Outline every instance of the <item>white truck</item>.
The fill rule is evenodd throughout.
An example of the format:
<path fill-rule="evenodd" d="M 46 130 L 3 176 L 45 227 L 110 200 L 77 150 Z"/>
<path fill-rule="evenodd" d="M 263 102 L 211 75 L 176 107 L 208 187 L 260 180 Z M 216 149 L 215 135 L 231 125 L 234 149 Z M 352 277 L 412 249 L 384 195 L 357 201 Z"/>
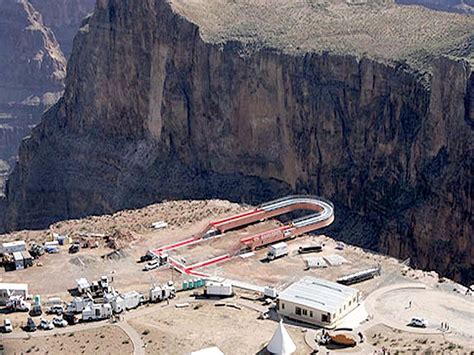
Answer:
<path fill-rule="evenodd" d="M 19 296 L 11 296 L 7 302 L 6 306 L 7 308 L 8 309 L 13 311 L 28 312 L 31 310 L 31 304 L 23 299 L 23 297 Z"/>
<path fill-rule="evenodd" d="M 205 294 L 206 296 L 211 297 L 228 297 L 233 296 L 233 288 L 231 284 L 223 283 L 212 282 L 208 282 L 206 285 Z"/>
<path fill-rule="evenodd" d="M 111 305 L 107 303 L 101 304 L 94 304 L 94 303 L 85 307 L 82 312 L 82 319 L 83 321 L 87 321 L 107 319 L 111 317 L 112 315 L 112 307 Z"/>
<path fill-rule="evenodd" d="M 116 314 L 123 312 L 126 309 L 125 304 L 125 300 L 120 295 L 116 294 L 109 293 L 105 295 L 104 296 L 104 302 L 109 303 L 112 307 L 113 312 Z"/>
<path fill-rule="evenodd" d="M 267 256 L 268 260 L 274 260 L 281 257 L 286 256 L 288 253 L 288 247 L 287 243 L 283 242 L 281 242 L 270 246 Z"/>
<path fill-rule="evenodd" d="M 136 291 L 131 291 L 126 293 L 120 294 L 123 299 L 125 304 L 125 308 L 128 310 L 131 309 L 138 307 L 144 300 L 144 298 L 142 294 Z"/>
<path fill-rule="evenodd" d="M 171 284 L 165 284 L 163 285 L 157 286 L 153 286 L 149 291 L 149 298 L 150 302 L 159 302 L 175 297 L 176 293 L 175 287 Z"/>
<path fill-rule="evenodd" d="M 74 313 L 72 314 L 80 313 L 88 306 L 92 304 L 94 302 L 90 299 L 88 298 L 84 298 L 76 297 L 67 305 L 66 312 L 67 313 Z"/>

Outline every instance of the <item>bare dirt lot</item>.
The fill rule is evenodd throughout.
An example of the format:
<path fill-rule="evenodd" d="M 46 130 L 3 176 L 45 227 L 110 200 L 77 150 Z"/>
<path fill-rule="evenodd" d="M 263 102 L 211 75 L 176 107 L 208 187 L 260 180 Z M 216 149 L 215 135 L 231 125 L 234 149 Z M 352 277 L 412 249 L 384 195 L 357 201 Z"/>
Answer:
<path fill-rule="evenodd" d="M 2 341 L 6 354 L 82 354 L 131 354 L 133 351 L 133 346 L 127 335 L 119 328 L 115 326 L 106 326 L 98 329 L 88 330 L 66 334 L 60 334 L 51 336 L 35 337 L 28 339 L 8 339 Z"/>

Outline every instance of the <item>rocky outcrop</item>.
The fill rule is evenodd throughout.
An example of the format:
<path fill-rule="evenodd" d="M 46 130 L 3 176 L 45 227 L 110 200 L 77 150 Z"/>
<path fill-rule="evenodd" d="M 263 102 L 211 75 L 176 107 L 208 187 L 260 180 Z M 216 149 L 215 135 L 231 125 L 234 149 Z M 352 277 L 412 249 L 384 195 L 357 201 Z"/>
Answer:
<path fill-rule="evenodd" d="M 30 0 L 31 4 L 42 14 L 45 25 L 49 27 L 54 32 L 62 50 L 66 57 L 68 58 L 72 50 L 73 39 L 84 18 L 93 11 L 96 1 L 97 0 Z"/>
<path fill-rule="evenodd" d="M 356 47 L 352 56 L 316 51 L 303 53 L 261 43 L 286 40 L 264 33 L 253 42 L 239 41 L 227 34 L 228 41 L 216 42 L 219 26 L 201 33 L 200 28 L 184 17 L 183 2 L 172 2 L 173 9 L 166 1 L 125 2 L 100 0 L 93 16 L 84 25 L 76 38 L 68 72 L 64 97 L 44 115 L 42 122 L 20 148 L 19 161 L 8 182 L 5 221 L 7 229 L 40 228 L 58 220 L 142 206 L 164 198 L 187 198 L 218 197 L 247 202 L 254 202 L 294 191 L 319 194 L 333 200 L 337 207 L 337 222 L 332 228 L 337 237 L 404 258 L 409 257 L 419 267 L 432 268 L 463 282 L 472 282 L 472 186 L 470 170 L 473 164 L 473 76 L 466 60 L 437 57 L 427 74 L 393 60 L 375 60 L 379 53 L 361 54 Z M 242 35 L 240 31 L 232 26 L 232 33 Z M 406 56 L 414 59 L 415 51 Z"/>
<path fill-rule="evenodd" d="M 15 159 L 17 150 L 20 142 L 29 132 L 32 126 L 39 122 L 42 113 L 49 107 L 57 101 L 63 88 L 63 81 L 65 77 L 66 62 L 53 34 L 43 23 L 41 15 L 36 11 L 28 1 L 0 0 L 0 64 L 0 159 L 5 163 L 1 166 L 3 171 L 8 171 L 8 167 Z"/>

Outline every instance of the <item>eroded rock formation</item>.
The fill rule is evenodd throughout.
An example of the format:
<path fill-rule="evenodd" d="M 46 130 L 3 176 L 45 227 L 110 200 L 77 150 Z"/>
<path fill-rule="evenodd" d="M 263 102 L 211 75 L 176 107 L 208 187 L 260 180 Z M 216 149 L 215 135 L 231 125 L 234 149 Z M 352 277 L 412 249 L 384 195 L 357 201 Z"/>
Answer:
<path fill-rule="evenodd" d="M 249 23 L 261 21 L 257 7 L 241 11 L 243 26 L 225 21 L 232 11 L 220 11 L 214 27 L 207 22 L 215 13 L 206 8 L 206 24 L 198 23 L 199 16 L 184 1 L 138 1 L 100 0 L 94 14 L 81 29 L 76 39 L 69 67 L 64 97 L 44 115 L 42 122 L 20 148 L 19 161 L 8 182 L 5 221 L 7 229 L 44 227 L 57 220 L 141 206 L 165 198 L 185 198 L 218 197 L 253 202 L 293 191 L 316 193 L 329 198 L 337 204 L 337 222 L 333 229 L 337 236 L 402 258 L 410 257 L 418 267 L 434 269 L 463 282 L 472 282 L 472 232 L 473 100 L 474 82 L 470 64 L 461 58 L 472 36 L 472 23 L 457 15 L 420 13 L 427 20 L 440 16 L 433 29 L 422 42 L 434 51 L 420 54 L 412 42 L 400 48 L 381 43 L 392 50 L 365 52 L 364 33 L 359 33 L 345 55 L 319 51 L 319 41 L 312 52 L 306 40 L 286 47 L 284 34 L 275 37 L 276 29 L 260 31 L 258 26 L 244 35 L 241 29 L 249 30 Z M 453 41 L 436 46 L 439 31 Z M 281 10 L 275 0 L 273 16 Z M 248 4 L 234 0 L 230 6 Z M 398 9 L 388 4 L 388 14 Z M 428 54 L 432 65 L 424 68 Z M 335 10 L 348 5 L 335 4 Z M 373 30 L 368 25 L 365 36 Z"/>

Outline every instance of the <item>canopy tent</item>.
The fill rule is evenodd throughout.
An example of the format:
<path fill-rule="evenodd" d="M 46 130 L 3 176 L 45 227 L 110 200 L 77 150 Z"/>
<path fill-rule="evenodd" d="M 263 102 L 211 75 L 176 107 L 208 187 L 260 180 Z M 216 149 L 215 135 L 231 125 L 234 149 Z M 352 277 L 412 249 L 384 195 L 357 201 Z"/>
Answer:
<path fill-rule="evenodd" d="M 284 326 L 282 320 L 281 320 L 272 338 L 267 346 L 267 350 L 274 354 L 283 355 L 287 355 L 291 354 L 296 351 L 296 346 Z"/>

